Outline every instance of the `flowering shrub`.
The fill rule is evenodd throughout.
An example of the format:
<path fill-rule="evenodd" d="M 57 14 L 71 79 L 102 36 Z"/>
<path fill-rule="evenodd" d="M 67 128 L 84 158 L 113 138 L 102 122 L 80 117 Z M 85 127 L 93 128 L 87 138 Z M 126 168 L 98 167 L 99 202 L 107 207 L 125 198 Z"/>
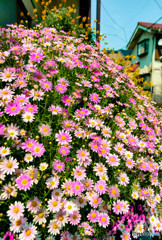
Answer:
<path fill-rule="evenodd" d="M 131 239 L 133 233 L 142 233 L 146 230 L 153 231 L 161 231 L 162 225 L 157 209 L 160 199 L 159 171 L 162 147 L 162 127 L 160 123 L 162 118 L 152 103 L 148 102 L 147 97 L 142 97 L 133 83 L 118 65 L 99 49 L 98 43 L 93 47 L 84 43 L 82 38 L 77 39 L 69 36 L 64 32 L 58 33 L 55 28 L 43 28 L 39 26 L 34 30 L 28 30 L 20 26 L 11 25 L 9 29 L 2 29 L 0 42 L 1 46 L 0 59 L 1 66 L 0 75 L 0 102 L 1 106 L 0 143 L 0 170 L 1 188 L 0 195 L 1 237 L 8 239 L 32 240 L 37 239 L 74 239 L 116 239 Z"/>

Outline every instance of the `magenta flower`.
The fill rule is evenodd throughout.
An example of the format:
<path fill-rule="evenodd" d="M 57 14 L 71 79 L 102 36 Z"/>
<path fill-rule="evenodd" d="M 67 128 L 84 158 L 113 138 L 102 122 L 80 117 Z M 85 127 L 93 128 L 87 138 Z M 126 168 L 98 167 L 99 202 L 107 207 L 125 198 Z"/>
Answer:
<path fill-rule="evenodd" d="M 11 116 L 14 116 L 20 113 L 21 107 L 19 103 L 15 102 L 12 102 L 8 104 L 5 108 L 5 113 L 6 113 Z"/>
<path fill-rule="evenodd" d="M 23 174 L 17 178 L 16 181 L 16 185 L 18 189 L 23 190 L 25 191 L 30 189 L 32 185 L 32 180 L 27 174 Z"/>
<path fill-rule="evenodd" d="M 29 58 L 30 58 L 30 60 L 35 62 L 40 63 L 41 59 L 42 61 L 45 56 L 43 54 L 39 53 L 32 53 Z"/>
<path fill-rule="evenodd" d="M 14 234 L 10 232 L 6 232 L 6 233 L 3 237 L 4 240 L 14 240 Z"/>

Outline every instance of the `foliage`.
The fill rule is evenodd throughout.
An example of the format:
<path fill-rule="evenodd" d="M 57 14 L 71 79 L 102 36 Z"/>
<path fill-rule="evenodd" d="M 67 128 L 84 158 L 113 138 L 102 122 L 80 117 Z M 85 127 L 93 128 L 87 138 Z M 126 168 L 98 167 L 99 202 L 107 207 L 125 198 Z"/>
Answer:
<path fill-rule="evenodd" d="M 94 46 L 84 43 L 84 38 L 75 38 L 62 31 L 58 32 L 55 28 L 42 28 L 39 24 L 36 29 L 27 30 L 22 26 L 10 25 L 10 28 L 1 30 L 1 43 L 0 61 L 1 65 L 0 78 L 0 93 L 1 115 L 0 134 L 1 139 L 0 152 L 0 170 L 1 188 L 0 192 L 1 218 L 1 237 L 13 239 L 29 240 L 38 239 L 54 239 L 58 237 L 63 240 L 68 239 L 111 239 L 116 236 L 116 239 L 131 239 L 133 234 L 143 233 L 146 229 L 150 232 L 161 230 L 161 221 L 158 216 L 157 207 L 160 201 L 160 193 L 159 174 L 162 146 L 162 128 L 161 123 L 162 117 L 147 97 L 141 96 L 139 91 L 123 70 L 123 67 L 117 64 L 99 49 L 99 43 Z"/>
<path fill-rule="evenodd" d="M 116 53 L 112 50 L 110 54 L 109 54 L 114 61 L 118 64 L 122 66 L 123 66 L 124 71 L 126 72 L 130 79 L 131 80 L 132 80 L 139 89 L 142 95 L 148 96 L 151 102 L 151 94 L 149 93 L 149 89 L 151 89 L 152 82 L 150 82 L 144 81 L 144 80 L 139 74 L 139 68 L 135 68 L 136 64 L 131 64 L 132 60 L 135 60 L 135 56 L 134 55 L 120 56 L 120 54 L 118 53 Z"/>

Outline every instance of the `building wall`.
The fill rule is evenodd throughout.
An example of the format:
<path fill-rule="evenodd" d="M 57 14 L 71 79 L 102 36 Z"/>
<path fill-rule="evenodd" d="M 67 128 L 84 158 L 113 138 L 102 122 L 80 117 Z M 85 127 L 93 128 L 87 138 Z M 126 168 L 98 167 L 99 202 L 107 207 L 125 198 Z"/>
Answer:
<path fill-rule="evenodd" d="M 137 42 L 137 43 L 132 51 L 132 54 L 136 56 L 136 59 L 132 62 L 139 62 L 140 64 L 140 74 L 145 74 L 149 73 L 149 71 L 151 66 L 152 58 L 152 54 L 154 50 L 153 38 L 152 34 L 151 34 L 147 32 L 143 32 L 143 33 L 139 38 Z M 139 55 L 138 57 L 137 51 L 138 47 L 138 43 L 142 41 L 143 40 L 145 39 L 149 39 L 149 47 L 148 54 L 140 57 Z"/>
<path fill-rule="evenodd" d="M 15 0 L 0 0 L 0 27 L 6 27 L 6 24 L 15 24 L 13 23 L 17 22 L 17 1 Z"/>
<path fill-rule="evenodd" d="M 136 56 L 136 60 L 135 58 L 134 62 L 139 62 L 140 64 L 139 69 L 140 67 L 140 71 L 139 73 L 140 75 L 144 75 L 146 74 L 150 75 L 150 81 L 152 81 L 152 85 L 153 99 L 157 102 L 159 103 L 162 102 L 162 100 L 158 100 L 162 98 L 157 95 L 162 94 L 162 64 L 159 60 L 155 60 L 156 39 L 156 38 L 152 33 L 144 32 L 143 33 L 138 40 L 136 45 L 132 51 L 132 54 Z M 148 54 L 143 56 L 139 57 L 137 53 L 138 43 L 145 39 L 149 39 L 149 47 Z"/>

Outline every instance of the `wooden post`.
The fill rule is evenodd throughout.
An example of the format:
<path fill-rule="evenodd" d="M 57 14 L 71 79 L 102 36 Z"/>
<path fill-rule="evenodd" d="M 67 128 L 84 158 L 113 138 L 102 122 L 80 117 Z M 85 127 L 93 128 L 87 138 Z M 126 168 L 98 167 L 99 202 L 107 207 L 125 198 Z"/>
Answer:
<path fill-rule="evenodd" d="M 100 14 L 101 4 L 101 0 L 97 0 L 97 26 L 96 39 L 97 40 L 99 41 L 98 37 L 100 36 Z"/>

